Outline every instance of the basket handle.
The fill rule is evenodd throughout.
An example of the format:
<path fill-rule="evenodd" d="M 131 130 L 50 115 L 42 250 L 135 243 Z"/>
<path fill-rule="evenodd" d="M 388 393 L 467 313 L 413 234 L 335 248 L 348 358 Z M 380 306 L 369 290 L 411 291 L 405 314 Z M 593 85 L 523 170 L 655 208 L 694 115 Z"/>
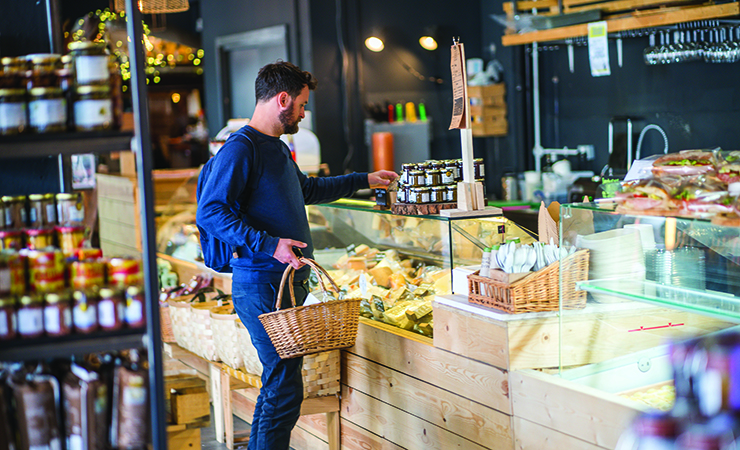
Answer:
<path fill-rule="evenodd" d="M 280 284 L 276 302 L 276 310 L 280 310 L 281 302 L 286 282 L 289 278 L 288 284 L 292 307 L 296 307 L 293 283 L 295 271 L 291 265 L 288 265 L 283 274 Z M 300 257 L 299 261 L 311 267 L 318 277 L 322 292 L 326 292 L 326 288 L 322 279 L 322 275 L 326 276 L 332 287 L 338 294 L 339 288 L 326 271 L 320 265 L 310 258 Z"/>

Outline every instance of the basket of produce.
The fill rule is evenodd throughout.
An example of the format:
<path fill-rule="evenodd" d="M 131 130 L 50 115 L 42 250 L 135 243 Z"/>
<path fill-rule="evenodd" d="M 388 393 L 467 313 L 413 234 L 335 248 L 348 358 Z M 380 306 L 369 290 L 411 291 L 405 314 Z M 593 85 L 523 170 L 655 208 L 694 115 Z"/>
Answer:
<path fill-rule="evenodd" d="M 588 279 L 589 263 L 589 251 L 585 249 L 575 250 L 561 260 L 552 254 L 544 266 L 533 272 L 526 272 L 516 268 L 517 262 L 528 258 L 513 256 L 513 263 L 506 263 L 506 256 L 500 257 L 500 266 L 509 270 L 492 269 L 487 277 L 481 276 L 479 270 L 468 276 L 469 293 L 468 298 L 469 302 L 512 313 L 554 311 L 559 309 L 560 293 L 560 269 L 562 263 L 562 287 L 564 291 L 563 300 L 565 309 L 577 309 L 585 307 L 587 296 L 586 291 L 576 291 L 575 286 L 577 281 L 584 281 Z M 553 246 L 535 244 L 532 248 L 539 252 Z M 502 246 L 499 252 L 507 252 L 506 246 Z M 513 255 L 517 252 L 509 252 Z"/>
<path fill-rule="evenodd" d="M 216 352 L 218 359 L 230 367 L 236 369 L 240 369 L 244 367 L 244 360 L 241 353 L 239 344 L 240 336 L 237 328 L 242 324 L 232 305 L 210 308 L 210 324 Z"/>
<path fill-rule="evenodd" d="M 260 315 L 259 317 L 279 356 L 284 359 L 353 346 L 356 340 L 359 318 L 360 298 L 352 299 L 331 300 L 306 306 L 295 306 L 295 295 L 293 289 L 294 269 L 288 265 L 283 275 L 276 303 L 277 311 Z M 313 260 L 306 258 L 300 258 L 301 262 L 309 265 L 317 274 L 324 296 L 331 295 L 326 289 L 322 279 L 322 273 L 338 295 L 339 290 L 329 275 Z M 293 307 L 280 310 L 280 305 L 286 281 L 289 287 L 290 296 Z"/>

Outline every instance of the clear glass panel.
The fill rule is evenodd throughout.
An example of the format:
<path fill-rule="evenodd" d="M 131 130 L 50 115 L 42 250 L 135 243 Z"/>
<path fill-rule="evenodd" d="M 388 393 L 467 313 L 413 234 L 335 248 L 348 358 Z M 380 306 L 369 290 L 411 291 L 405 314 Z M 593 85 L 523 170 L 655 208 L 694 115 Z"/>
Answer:
<path fill-rule="evenodd" d="M 608 392 L 632 394 L 638 393 L 637 398 L 649 397 L 645 392 L 666 393 L 662 386 L 673 378 L 666 356 L 667 347 L 671 342 L 724 331 L 740 322 L 740 228 L 715 225 L 706 220 L 617 214 L 611 204 L 564 204 L 561 209 L 560 245 L 566 248 L 588 249 L 588 264 L 584 266 L 570 257 L 560 258 L 560 375 Z"/>

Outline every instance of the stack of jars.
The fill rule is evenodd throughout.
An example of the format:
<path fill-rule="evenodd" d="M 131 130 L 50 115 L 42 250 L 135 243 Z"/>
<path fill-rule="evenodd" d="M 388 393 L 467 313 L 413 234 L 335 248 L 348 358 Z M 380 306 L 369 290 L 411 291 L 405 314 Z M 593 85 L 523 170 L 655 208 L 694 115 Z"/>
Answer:
<path fill-rule="evenodd" d="M 127 258 L 113 258 L 103 259 L 99 250 L 93 256 L 90 250 L 79 254 L 83 259 L 67 260 L 59 249 L 50 248 L 42 250 L 0 251 L 0 340 L 46 336 L 55 337 L 74 333 L 86 334 L 101 330 L 116 330 L 126 327 L 141 327 L 145 326 L 144 300 L 139 260 Z"/>
<path fill-rule="evenodd" d="M 43 249 L 50 246 L 60 247 L 67 258 L 77 250 L 82 247 L 85 239 L 84 208 L 80 194 L 62 193 L 56 194 L 48 193 L 46 194 L 33 194 L 26 196 L 0 196 L 0 248 L 19 250 L 23 248 L 36 249 Z"/>
<path fill-rule="evenodd" d="M 431 161 L 420 163 L 410 163 L 402 164 L 402 171 L 398 186 L 397 202 L 415 204 L 457 202 L 457 183 L 462 181 L 462 159 L 457 160 Z M 483 183 L 485 188 L 483 158 L 476 158 L 474 162 L 475 180 Z"/>
<path fill-rule="evenodd" d="M 25 132 L 40 133 L 51 133 L 67 131 L 97 131 L 120 127 L 122 104 L 117 63 L 108 52 L 104 42 L 78 41 L 69 44 L 70 53 L 65 55 L 55 54 L 34 54 L 17 57 L 5 57 L 0 60 L 0 135 L 11 135 Z"/>

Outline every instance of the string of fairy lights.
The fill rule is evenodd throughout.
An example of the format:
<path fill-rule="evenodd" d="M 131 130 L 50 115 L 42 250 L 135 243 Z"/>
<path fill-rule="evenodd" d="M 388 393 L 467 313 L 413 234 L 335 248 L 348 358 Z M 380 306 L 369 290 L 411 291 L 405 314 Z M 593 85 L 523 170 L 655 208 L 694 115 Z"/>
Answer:
<path fill-rule="evenodd" d="M 131 78 L 130 65 L 126 41 L 130 40 L 123 31 L 116 34 L 116 30 L 125 30 L 126 12 L 116 13 L 107 8 L 89 13 L 76 21 L 71 31 L 65 31 L 64 36 L 65 40 L 72 41 L 90 40 L 100 42 L 106 42 L 108 49 L 116 58 L 122 79 L 125 84 Z M 148 25 L 143 22 L 143 42 L 146 53 L 145 68 L 148 83 L 152 82 L 156 84 L 161 81 L 162 69 L 172 69 L 178 67 L 186 67 L 195 68 L 196 75 L 202 75 L 203 70 L 201 66 L 204 53 L 203 48 L 195 48 L 174 42 L 164 40 L 152 35 Z M 124 92 L 129 88 L 123 83 L 122 88 Z M 122 38 L 113 37 L 117 34 Z"/>

